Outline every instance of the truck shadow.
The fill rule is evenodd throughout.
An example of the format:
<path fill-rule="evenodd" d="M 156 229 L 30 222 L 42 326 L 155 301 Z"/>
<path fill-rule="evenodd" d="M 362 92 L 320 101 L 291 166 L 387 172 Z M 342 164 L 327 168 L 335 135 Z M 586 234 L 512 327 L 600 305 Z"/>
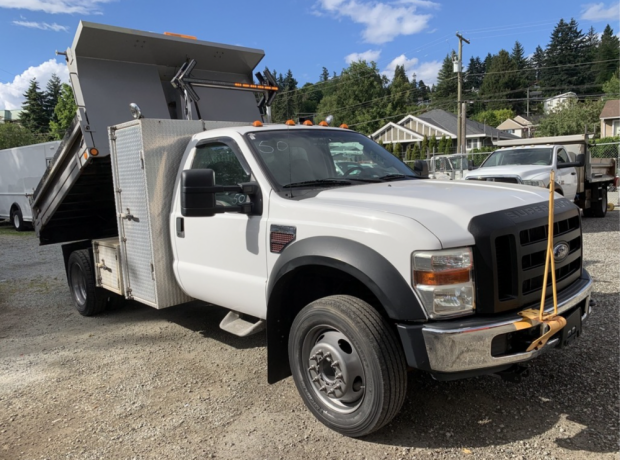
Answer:
<path fill-rule="evenodd" d="M 408 382 L 408 395 L 402 410 L 389 426 L 364 439 L 369 442 L 405 447 L 426 448 L 471 448 L 519 443 L 539 455 L 538 443 L 542 444 L 541 437 L 548 446 L 550 438 L 559 447 L 567 450 L 600 453 L 617 452 L 619 436 L 617 403 L 613 405 L 603 401 L 618 401 L 618 322 L 617 293 L 605 294 L 598 293 L 596 310 L 584 330 L 584 334 L 580 341 L 563 350 L 553 350 L 529 364 L 530 376 L 517 384 L 489 376 L 450 382 L 436 382 L 428 374 L 410 371 Z"/>

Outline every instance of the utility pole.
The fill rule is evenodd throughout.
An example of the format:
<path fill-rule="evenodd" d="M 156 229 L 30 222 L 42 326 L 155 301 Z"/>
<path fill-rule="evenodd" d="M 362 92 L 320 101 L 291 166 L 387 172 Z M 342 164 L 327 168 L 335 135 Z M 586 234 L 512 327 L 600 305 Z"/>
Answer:
<path fill-rule="evenodd" d="M 459 40 L 458 61 L 455 61 L 453 56 L 454 72 L 458 72 L 458 85 L 457 108 L 457 145 L 458 153 L 464 153 L 466 148 L 462 147 L 465 143 L 464 139 L 466 139 L 466 131 L 461 125 L 465 125 L 465 121 L 461 119 L 462 115 L 462 82 L 463 78 L 462 73 L 462 42 L 465 41 L 468 45 L 470 42 L 457 32 L 456 35 Z"/>

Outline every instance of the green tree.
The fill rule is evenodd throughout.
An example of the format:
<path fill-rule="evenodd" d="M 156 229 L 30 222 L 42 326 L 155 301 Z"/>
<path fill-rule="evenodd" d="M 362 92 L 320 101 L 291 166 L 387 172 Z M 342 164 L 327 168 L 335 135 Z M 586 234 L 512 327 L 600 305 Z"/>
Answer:
<path fill-rule="evenodd" d="M 48 122 L 48 126 L 52 121 L 56 121 L 55 116 L 55 109 L 60 97 L 62 88 L 62 84 L 60 80 L 56 74 L 53 74 L 47 84 L 46 89 L 44 93 L 44 106 L 46 115 Z"/>
<path fill-rule="evenodd" d="M 436 153 L 438 152 L 437 147 L 437 140 L 435 135 L 434 134 L 430 137 L 429 141 L 428 146 L 431 153 Z"/>
<path fill-rule="evenodd" d="M 465 91 L 470 92 L 478 91 L 481 88 L 484 77 L 485 69 L 484 64 L 479 57 L 471 57 L 469 63 L 464 79 L 464 83 L 463 87 Z"/>
<path fill-rule="evenodd" d="M 421 157 L 421 153 L 420 148 L 417 142 L 413 144 L 413 146 L 411 154 L 411 160 L 415 160 Z"/>
<path fill-rule="evenodd" d="M 498 110 L 488 110 L 479 112 L 471 117 L 471 119 L 478 122 L 495 128 L 508 119 L 515 117 L 515 112 L 511 109 L 500 109 Z"/>
<path fill-rule="evenodd" d="M 41 142 L 41 138 L 24 127 L 19 123 L 0 123 L 0 150 L 38 143 Z"/>
<path fill-rule="evenodd" d="M 67 84 L 62 84 L 62 87 L 58 102 L 54 110 L 54 117 L 50 122 L 50 134 L 53 139 L 60 140 L 64 137 L 66 131 L 76 115 L 77 107 L 75 103 L 74 94 L 72 88 Z"/>
<path fill-rule="evenodd" d="M 554 29 L 552 33 L 550 42 L 545 52 L 545 67 L 541 73 L 541 85 L 545 87 L 560 88 L 551 90 L 551 94 L 557 94 L 563 91 L 577 90 L 583 84 L 587 82 L 587 72 L 583 72 L 586 66 L 578 65 L 587 61 L 588 51 L 582 31 L 578 27 L 577 23 L 573 18 L 569 23 L 561 19 Z"/>
<path fill-rule="evenodd" d="M 20 115 L 20 123 L 29 131 L 33 133 L 46 133 L 48 129 L 49 121 L 46 110 L 46 100 L 44 92 L 40 90 L 39 85 L 36 79 L 31 79 L 29 87 L 25 94 L 24 92 L 25 101 L 22 107 L 23 111 Z"/>
<path fill-rule="evenodd" d="M 369 134 L 375 131 L 384 124 L 383 118 L 386 114 L 386 96 L 388 92 L 386 86 L 386 81 L 381 75 L 375 63 L 368 64 L 364 61 L 352 62 L 349 67 L 344 69 L 338 80 L 338 85 L 334 87 L 334 92 L 323 97 L 317 109 L 319 117 L 323 118 L 329 114 L 334 115 L 336 127 L 344 122 L 350 126 L 355 126 L 356 130 L 365 134 Z M 364 74 L 364 78 L 359 77 Z"/>
<path fill-rule="evenodd" d="M 484 79 L 481 90 L 481 94 L 492 100 L 487 103 L 487 109 L 494 109 L 511 108 L 511 103 L 505 99 L 512 98 L 512 91 L 518 88 L 518 83 L 515 79 L 515 74 L 516 66 L 509 54 L 506 50 L 500 50 L 498 54 L 492 59 Z"/>
<path fill-rule="evenodd" d="M 608 24 L 605 28 L 601 37 L 599 47 L 596 49 L 594 61 L 598 61 L 593 66 L 593 70 L 596 76 L 595 81 L 598 84 L 602 84 L 609 81 L 609 80 L 618 70 L 618 58 L 620 51 L 620 45 L 618 37 L 614 35 L 613 30 Z"/>
<path fill-rule="evenodd" d="M 605 101 L 588 101 L 580 102 L 573 100 L 569 100 L 565 107 L 558 111 L 547 115 L 541 120 L 540 125 L 536 132 L 536 137 L 547 136 L 553 136 L 577 134 L 583 134 L 587 127 L 589 133 L 596 132 L 600 129 L 600 121 L 599 117 Z"/>
<path fill-rule="evenodd" d="M 394 150 L 394 147 L 392 143 L 389 143 L 383 147 L 389 152 L 393 154 Z"/>
<path fill-rule="evenodd" d="M 458 80 L 457 75 L 453 70 L 453 63 L 451 55 L 447 55 L 444 59 L 442 66 L 438 73 L 437 82 L 433 95 L 433 100 L 455 99 L 457 95 Z"/>
<path fill-rule="evenodd" d="M 393 152 L 394 156 L 400 159 L 402 159 L 402 144 L 400 143 L 396 143 L 394 147 Z"/>
<path fill-rule="evenodd" d="M 606 99 L 617 99 L 620 94 L 620 80 L 618 76 L 618 72 L 614 73 L 609 80 L 603 84 L 603 91 L 606 95 Z"/>
<path fill-rule="evenodd" d="M 428 136 L 425 134 L 421 143 L 421 158 L 425 158 L 427 157 L 429 142 Z"/>
<path fill-rule="evenodd" d="M 443 152 L 444 154 L 448 154 L 452 153 L 452 139 L 448 137 L 447 137 L 445 141 L 444 146 Z"/>
<path fill-rule="evenodd" d="M 411 86 L 405 73 L 404 66 L 398 66 L 397 64 L 392 81 L 389 87 L 389 95 L 390 93 L 389 101 L 386 112 L 389 115 L 397 115 L 405 113 L 410 101 Z"/>
<path fill-rule="evenodd" d="M 539 81 L 541 77 L 542 72 L 545 65 L 545 53 L 543 49 L 538 45 L 531 59 L 531 64 L 533 72 L 533 77 L 535 81 Z"/>

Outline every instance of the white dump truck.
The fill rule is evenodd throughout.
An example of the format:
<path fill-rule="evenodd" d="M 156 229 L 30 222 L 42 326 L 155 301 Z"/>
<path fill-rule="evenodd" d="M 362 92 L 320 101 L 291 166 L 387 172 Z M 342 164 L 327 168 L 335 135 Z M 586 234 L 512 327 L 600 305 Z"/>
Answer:
<path fill-rule="evenodd" d="M 614 158 L 592 158 L 588 149 L 591 139 L 588 135 L 563 136 L 497 141 L 496 145 L 501 148 L 489 155 L 479 168 L 468 172 L 465 179 L 489 182 L 517 183 L 548 188 L 551 170 L 555 172 L 555 190 L 582 208 L 585 216 L 604 217 L 607 212 L 607 186 L 614 184 L 616 167 Z"/>
<path fill-rule="evenodd" d="M 16 230 L 21 231 L 31 227 L 32 215 L 30 204 L 30 198 L 56 152 L 61 141 L 51 141 L 32 145 L 0 150 L 0 219 L 9 219 Z"/>
<path fill-rule="evenodd" d="M 584 267 L 580 210 L 567 199 L 557 199 L 554 209 L 558 311 L 567 325 L 534 349 L 529 349 L 548 329 L 545 323 L 527 320 L 518 313 L 540 304 L 543 285 L 549 211 L 547 191 L 515 184 L 431 181 L 363 135 L 343 127 L 267 123 L 269 105 L 276 91 L 269 75 L 252 75 L 263 51 L 81 22 L 67 59 L 79 108 L 76 121 L 55 160 L 40 183 L 33 199 L 36 230 L 42 244 L 62 243 L 69 287 L 79 313 L 88 316 L 103 312 L 110 304 L 132 299 L 160 310 L 197 299 L 229 310 L 220 327 L 240 337 L 266 329 L 269 383 L 276 382 L 291 375 L 308 409 L 325 425 L 347 436 L 363 436 L 385 426 L 399 411 L 405 398 L 408 366 L 447 380 L 493 373 L 518 380 L 524 370 L 520 364 L 554 348 L 565 347 L 578 337 L 589 314 L 592 281 Z M 343 152 L 355 152 L 354 164 L 343 164 Z M 553 302 L 548 297 L 542 307 L 550 312 Z"/>

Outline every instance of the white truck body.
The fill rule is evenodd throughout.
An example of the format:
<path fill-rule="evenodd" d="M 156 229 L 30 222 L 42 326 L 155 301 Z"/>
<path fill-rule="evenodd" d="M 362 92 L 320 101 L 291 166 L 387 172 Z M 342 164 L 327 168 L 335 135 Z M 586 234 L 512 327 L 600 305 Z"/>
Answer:
<path fill-rule="evenodd" d="M 49 163 L 54 156 L 61 141 L 52 141 L 43 143 L 0 150 L 0 219 L 10 219 L 16 229 L 21 229 L 24 222 L 32 222 L 32 212 L 29 199 L 44 173 Z"/>

